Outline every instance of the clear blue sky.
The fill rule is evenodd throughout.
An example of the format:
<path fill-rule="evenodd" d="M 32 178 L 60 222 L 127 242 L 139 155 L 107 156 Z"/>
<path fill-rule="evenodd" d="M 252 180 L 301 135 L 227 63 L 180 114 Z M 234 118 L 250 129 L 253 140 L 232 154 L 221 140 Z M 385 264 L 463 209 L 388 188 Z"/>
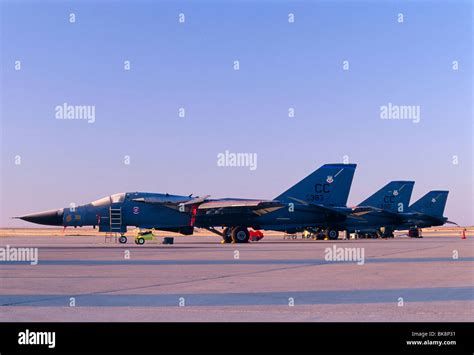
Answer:
<path fill-rule="evenodd" d="M 392 179 L 415 179 L 413 201 L 432 189 L 450 189 L 445 216 L 461 224 L 474 224 L 473 210 L 472 17 L 471 1 L 359 2 L 355 1 L 286 1 L 105 1 L 1 2 L 1 226 L 32 226 L 24 221 L 10 220 L 11 216 L 82 203 L 119 191 L 168 192 L 178 194 L 209 194 L 215 197 L 274 197 L 324 163 L 342 162 L 344 155 L 358 165 L 348 203 L 353 206 Z M 65 103 L 96 106 L 96 123 L 55 119 L 55 107 Z M 217 154 L 225 151 L 258 153 L 258 169 L 217 167 Z M 421 122 L 380 119 L 380 106 L 388 104 L 420 105 Z M 186 118 L 178 118 L 178 107 L 186 107 Z M 123 71 L 123 61 L 131 60 L 131 71 Z M 233 60 L 240 60 L 240 71 L 233 71 Z M 295 107 L 295 118 L 288 118 L 288 107 Z M 178 13 L 186 14 L 185 24 L 178 23 Z M 342 70 L 342 61 L 349 60 L 350 71 Z M 295 13 L 295 23 L 288 23 L 289 12 Z M 69 22 L 70 12 L 77 16 L 74 25 Z M 404 23 L 396 22 L 399 12 L 404 14 Z M 452 61 L 459 61 L 459 70 L 452 70 Z M 21 70 L 15 70 L 15 60 L 21 60 Z M 130 156 L 130 166 L 123 163 L 125 154 Z M 21 156 L 21 165 L 14 165 L 16 155 Z M 459 164 L 453 165 L 453 155 L 458 156 Z"/>

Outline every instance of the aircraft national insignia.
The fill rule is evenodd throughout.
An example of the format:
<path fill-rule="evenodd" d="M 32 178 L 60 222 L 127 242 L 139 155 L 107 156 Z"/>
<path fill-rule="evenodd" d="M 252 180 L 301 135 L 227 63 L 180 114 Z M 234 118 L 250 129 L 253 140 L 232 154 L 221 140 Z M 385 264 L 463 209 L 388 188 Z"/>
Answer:
<path fill-rule="evenodd" d="M 393 193 L 394 196 L 397 196 L 399 194 L 397 190 L 394 190 Z"/>
<path fill-rule="evenodd" d="M 333 176 L 327 176 L 327 180 L 326 178 L 327 183 L 329 183 L 329 184 L 333 182 L 334 180 L 333 181 Z"/>
<path fill-rule="evenodd" d="M 140 210 L 139 207 L 133 207 L 133 214 L 139 214 Z"/>
<path fill-rule="evenodd" d="M 433 203 L 437 202 L 436 201 L 436 199 L 434 198 L 430 201 Z"/>

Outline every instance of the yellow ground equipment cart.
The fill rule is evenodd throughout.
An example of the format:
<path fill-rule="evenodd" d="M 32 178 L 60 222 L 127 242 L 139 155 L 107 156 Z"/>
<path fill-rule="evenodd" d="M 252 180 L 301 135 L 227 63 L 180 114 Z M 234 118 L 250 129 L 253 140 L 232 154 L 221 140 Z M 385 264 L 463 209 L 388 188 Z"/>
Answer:
<path fill-rule="evenodd" d="M 153 231 L 149 230 L 151 231 L 139 231 L 136 233 L 135 242 L 135 243 L 139 245 L 143 245 L 145 242 L 145 240 L 153 240 L 154 238 L 154 236 Z"/>

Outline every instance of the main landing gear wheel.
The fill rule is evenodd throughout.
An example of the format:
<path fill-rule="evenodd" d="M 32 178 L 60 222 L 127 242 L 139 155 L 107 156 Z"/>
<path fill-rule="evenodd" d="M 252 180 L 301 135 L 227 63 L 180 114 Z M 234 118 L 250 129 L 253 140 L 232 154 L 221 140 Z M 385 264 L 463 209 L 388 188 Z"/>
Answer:
<path fill-rule="evenodd" d="M 246 229 L 248 228 L 241 227 L 237 227 L 232 230 L 232 241 L 236 243 L 247 243 L 249 240 L 250 235 L 248 230 Z"/>
<path fill-rule="evenodd" d="M 339 232 L 337 230 L 333 229 L 327 229 L 325 235 L 331 240 L 337 240 L 339 235 Z"/>
<path fill-rule="evenodd" d="M 232 232 L 232 228 L 226 227 L 223 232 L 222 241 L 222 243 L 230 243 L 232 242 L 232 238 L 231 234 Z"/>
<path fill-rule="evenodd" d="M 321 229 L 319 228 L 315 231 L 313 239 L 316 240 L 324 240 L 325 236 L 325 232 Z"/>
<path fill-rule="evenodd" d="M 141 237 L 137 238 L 136 238 L 135 242 L 137 243 L 135 244 L 142 245 L 145 243 L 145 239 Z"/>
<path fill-rule="evenodd" d="M 393 229 L 389 227 L 380 227 L 378 233 L 377 233 L 379 237 L 386 239 L 387 238 L 394 238 Z"/>
<path fill-rule="evenodd" d="M 394 236 L 393 232 L 381 233 L 379 233 L 381 232 L 373 234 L 375 235 L 375 236 L 383 239 L 394 238 Z"/>
<path fill-rule="evenodd" d="M 123 244 L 127 243 L 127 237 L 126 237 L 122 235 L 122 236 L 119 237 L 119 243 Z"/>
<path fill-rule="evenodd" d="M 417 228 L 412 228 L 414 227 L 410 228 L 408 232 L 408 236 L 412 238 L 421 238 L 421 236 L 419 232 L 419 229 Z"/>

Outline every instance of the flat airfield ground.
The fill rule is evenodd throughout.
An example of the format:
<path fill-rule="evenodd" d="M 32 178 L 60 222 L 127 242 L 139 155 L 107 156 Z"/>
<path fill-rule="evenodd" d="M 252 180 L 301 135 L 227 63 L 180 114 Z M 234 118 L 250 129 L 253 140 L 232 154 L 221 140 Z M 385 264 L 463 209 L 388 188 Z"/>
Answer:
<path fill-rule="evenodd" d="M 461 239 L 458 231 L 429 233 L 419 240 L 397 235 L 394 239 L 321 241 L 305 240 L 285 240 L 282 235 L 270 234 L 260 241 L 247 244 L 220 244 L 217 236 L 202 235 L 174 237 L 175 245 L 162 245 L 162 236 L 141 246 L 136 245 L 130 236 L 127 244 L 113 243 L 92 232 L 81 235 L 70 232 L 65 235 L 47 230 L 14 233 L 4 230 L 0 235 L 0 247 L 38 247 L 39 264 L 11 262 L 0 262 L 0 321 L 99 321 L 103 322 L 114 321 L 301 321 L 305 322 L 336 321 L 364 322 L 371 321 L 472 321 L 474 317 L 474 241 L 471 231 L 467 239 Z M 365 262 L 359 266 L 356 261 L 325 261 L 326 248 L 363 248 Z"/>

